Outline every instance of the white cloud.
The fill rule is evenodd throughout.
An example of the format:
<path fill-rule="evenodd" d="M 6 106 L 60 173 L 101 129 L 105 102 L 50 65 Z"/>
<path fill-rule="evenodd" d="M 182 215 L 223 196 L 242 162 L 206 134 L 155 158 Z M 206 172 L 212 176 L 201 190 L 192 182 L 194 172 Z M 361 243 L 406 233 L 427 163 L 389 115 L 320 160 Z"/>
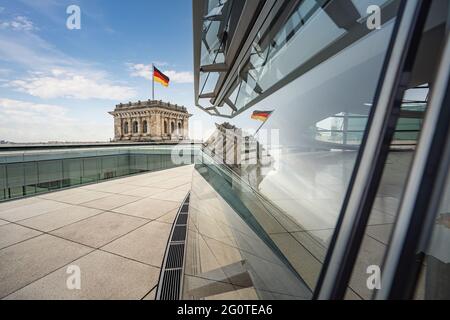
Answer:
<path fill-rule="evenodd" d="M 136 77 L 141 77 L 150 80 L 152 79 L 152 67 L 151 65 L 137 64 L 127 64 L 130 69 L 131 72 L 131 76 Z"/>
<path fill-rule="evenodd" d="M 34 26 L 34 25 L 32 21 L 28 18 L 24 16 L 16 16 L 13 20 L 0 21 L 0 29 L 10 29 L 16 31 L 30 31 L 38 29 Z"/>
<path fill-rule="evenodd" d="M 41 104 L 17 100 L 9 99 L 0 99 L 0 112 L 4 115 L 12 117 L 23 117 L 22 121 L 35 121 L 35 119 L 43 116 L 46 118 L 51 118 L 54 120 L 66 120 L 66 114 L 67 110 L 63 107 L 56 105 L 45 104 Z"/>
<path fill-rule="evenodd" d="M 4 99 L 0 99 L 0 140 L 6 140 L 16 142 L 35 142 L 58 141 L 107 141 L 112 135 L 112 126 L 104 123 L 79 121 L 69 116 L 67 108 L 59 105 L 43 104 L 20 100 Z"/>
<path fill-rule="evenodd" d="M 194 81 L 193 73 L 191 72 L 179 72 L 172 70 L 168 70 L 163 72 L 170 78 L 170 80 L 176 83 L 193 83 Z"/>
<path fill-rule="evenodd" d="M 68 56 L 40 37 L 32 32 L 16 33 L 17 34 L 0 33 L 0 59 L 22 67 L 33 72 L 28 76 L 10 81 L 7 87 L 41 98 L 103 99 L 114 100 L 129 100 L 136 96 L 135 89 L 122 85 L 112 83 L 109 79 L 110 75 L 96 69 L 87 63 Z"/>
<path fill-rule="evenodd" d="M 152 79 L 152 65 L 138 64 L 134 64 L 128 63 L 127 65 L 131 72 L 131 76 L 136 77 L 141 77 L 150 80 Z M 178 83 L 193 83 L 194 79 L 192 72 L 180 72 L 173 70 L 162 70 L 163 73 L 169 77 L 171 82 Z"/>
<path fill-rule="evenodd" d="M 53 69 L 48 73 L 38 72 L 32 73 L 29 77 L 24 79 L 11 81 L 8 86 L 19 91 L 24 92 L 33 96 L 45 99 L 60 98 L 80 99 L 84 100 L 89 99 L 122 100 L 129 100 L 137 95 L 134 89 L 126 86 L 116 85 L 109 82 L 102 73 L 96 72 L 92 72 L 84 73 L 72 71 L 65 69 Z"/>

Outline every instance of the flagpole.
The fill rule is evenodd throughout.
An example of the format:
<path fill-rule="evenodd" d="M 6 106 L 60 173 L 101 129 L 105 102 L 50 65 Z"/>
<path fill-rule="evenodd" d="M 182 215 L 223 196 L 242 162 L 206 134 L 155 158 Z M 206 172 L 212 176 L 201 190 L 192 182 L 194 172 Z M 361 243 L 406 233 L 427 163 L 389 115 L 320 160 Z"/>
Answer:
<path fill-rule="evenodd" d="M 253 136 L 256 137 L 256 135 L 260 130 L 263 126 L 267 120 L 265 120 L 258 128 L 254 134 Z"/>
<path fill-rule="evenodd" d="M 154 93 L 154 65 L 152 62 L 152 76 L 151 74 L 152 78 L 152 100 L 155 100 Z"/>

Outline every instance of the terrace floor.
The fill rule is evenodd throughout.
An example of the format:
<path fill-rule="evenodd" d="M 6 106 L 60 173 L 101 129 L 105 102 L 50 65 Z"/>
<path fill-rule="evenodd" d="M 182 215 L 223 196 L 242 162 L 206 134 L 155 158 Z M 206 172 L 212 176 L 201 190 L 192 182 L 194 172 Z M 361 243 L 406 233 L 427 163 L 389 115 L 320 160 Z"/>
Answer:
<path fill-rule="evenodd" d="M 193 166 L 186 166 L 173 169 L 137 175 L 79 187 L 0 204 L 0 298 L 5 299 L 154 299 L 164 253 L 172 225 L 179 206 L 190 189 Z M 80 267 L 80 289 L 69 289 L 74 270 L 72 266 Z"/>

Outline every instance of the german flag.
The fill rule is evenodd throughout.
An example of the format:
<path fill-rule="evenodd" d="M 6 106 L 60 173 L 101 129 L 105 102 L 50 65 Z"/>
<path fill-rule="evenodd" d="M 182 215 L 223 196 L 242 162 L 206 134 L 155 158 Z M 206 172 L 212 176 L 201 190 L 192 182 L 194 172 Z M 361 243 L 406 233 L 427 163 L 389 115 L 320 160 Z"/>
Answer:
<path fill-rule="evenodd" d="M 251 117 L 251 119 L 262 121 L 264 122 L 268 120 L 268 119 L 271 115 L 274 112 L 272 111 L 254 111 Z"/>
<path fill-rule="evenodd" d="M 161 84 L 166 87 L 168 87 L 170 79 L 159 70 L 155 67 L 153 67 L 153 77 L 154 81 L 155 81 Z"/>

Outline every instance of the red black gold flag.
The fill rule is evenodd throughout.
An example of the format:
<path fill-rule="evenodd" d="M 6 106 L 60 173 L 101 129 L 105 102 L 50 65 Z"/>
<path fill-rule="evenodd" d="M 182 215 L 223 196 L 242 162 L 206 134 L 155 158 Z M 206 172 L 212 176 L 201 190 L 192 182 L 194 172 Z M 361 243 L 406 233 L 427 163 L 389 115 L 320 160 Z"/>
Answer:
<path fill-rule="evenodd" d="M 170 79 L 159 70 L 155 67 L 153 67 L 153 77 L 154 81 L 158 82 L 163 85 L 163 86 L 168 87 Z"/>
<path fill-rule="evenodd" d="M 251 117 L 252 119 L 261 121 L 265 122 L 271 115 L 274 112 L 272 111 L 254 111 Z"/>

